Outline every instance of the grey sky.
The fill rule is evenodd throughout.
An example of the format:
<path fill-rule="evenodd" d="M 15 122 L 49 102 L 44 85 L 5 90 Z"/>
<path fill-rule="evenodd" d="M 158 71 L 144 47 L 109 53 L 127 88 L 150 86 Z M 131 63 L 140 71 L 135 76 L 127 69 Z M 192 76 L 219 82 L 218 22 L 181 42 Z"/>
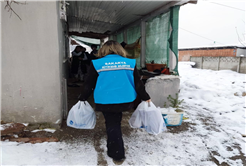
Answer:
<path fill-rule="evenodd" d="M 179 48 L 188 48 L 205 46 L 228 45 L 238 45 L 243 46 L 239 43 L 236 27 L 240 38 L 245 42 L 245 4 L 246 6 L 245 0 L 236 1 L 228 0 L 198 0 L 198 4 L 189 4 L 185 5 L 180 8 L 179 23 Z M 227 7 L 226 6 L 230 6 L 236 8 L 242 9 L 243 11 Z M 225 6 L 214 4 L 216 3 L 227 5 Z M 216 40 L 215 44 L 212 42 Z"/>

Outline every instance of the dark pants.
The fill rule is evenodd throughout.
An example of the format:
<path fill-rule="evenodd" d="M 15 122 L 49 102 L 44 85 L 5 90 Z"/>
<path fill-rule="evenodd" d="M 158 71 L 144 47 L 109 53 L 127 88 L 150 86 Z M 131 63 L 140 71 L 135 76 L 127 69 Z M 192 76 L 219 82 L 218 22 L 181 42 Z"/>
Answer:
<path fill-rule="evenodd" d="M 125 156 L 124 144 L 123 142 L 121 128 L 122 112 L 117 113 L 111 112 L 103 112 L 103 113 L 105 120 L 106 127 L 107 133 L 107 141 L 108 155 L 114 159 L 118 160 L 124 158 Z"/>
<path fill-rule="evenodd" d="M 85 61 L 81 61 L 81 70 L 83 74 L 86 74 L 87 72 L 86 62 Z"/>

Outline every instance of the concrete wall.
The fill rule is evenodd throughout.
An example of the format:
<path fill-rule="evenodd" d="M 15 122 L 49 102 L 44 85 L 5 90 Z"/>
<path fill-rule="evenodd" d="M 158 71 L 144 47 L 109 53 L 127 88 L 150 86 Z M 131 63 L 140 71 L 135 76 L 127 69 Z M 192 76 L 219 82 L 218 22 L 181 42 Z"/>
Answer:
<path fill-rule="evenodd" d="M 195 65 L 193 67 L 197 68 L 202 69 L 203 65 L 202 67 L 203 61 L 203 57 L 190 57 L 190 61 L 195 62 Z"/>
<path fill-rule="evenodd" d="M 165 75 L 161 76 L 157 76 L 153 78 L 148 79 L 145 85 L 146 90 L 147 92 L 150 96 L 152 101 L 155 105 L 160 107 L 163 108 L 165 103 L 166 103 L 167 108 L 168 107 L 170 103 L 167 99 L 167 98 L 170 94 L 173 98 L 176 98 L 176 93 L 179 93 L 180 81 L 179 77 L 178 76 L 168 75 Z"/>
<path fill-rule="evenodd" d="M 236 58 L 235 56 L 235 58 L 229 57 L 221 57 L 220 59 L 219 70 L 227 70 L 229 69 L 233 71 L 237 71 L 238 69 L 240 58 Z"/>
<path fill-rule="evenodd" d="M 4 8 L 6 2 L 1 2 L 1 16 L 2 22 L 1 26 L 2 34 L 2 48 L 1 52 L 2 56 L 2 109 L 2 120 L 7 121 L 37 123 L 41 123 L 45 122 L 52 123 L 61 122 L 62 114 L 62 89 L 61 85 L 62 75 L 62 62 L 64 57 L 63 44 L 63 32 L 62 23 L 59 19 L 58 10 L 59 5 L 57 1 L 49 2 L 38 2 L 28 1 L 26 5 L 18 5 L 12 2 L 12 6 L 17 14 L 23 19 L 19 20 L 14 14 L 10 17 L 10 12 L 7 12 Z"/>
<path fill-rule="evenodd" d="M 242 73 L 246 73 L 246 57 L 242 58 L 239 59 L 241 59 L 240 64 L 239 72 Z"/>
<path fill-rule="evenodd" d="M 219 57 L 203 57 L 203 64 L 202 62 L 203 67 L 201 68 L 206 69 L 218 70 Z"/>
<path fill-rule="evenodd" d="M 61 78 L 60 82 L 62 82 L 61 88 L 62 88 L 61 94 L 62 110 L 61 108 L 62 113 L 64 116 L 64 118 L 67 118 L 67 112 L 68 114 L 67 105 L 67 84 L 65 83 L 67 80 L 69 76 L 69 61 L 68 63 L 70 52 L 69 47 L 69 43 L 68 32 L 67 23 L 63 20 L 60 19 L 59 10 L 57 10 L 58 12 L 58 18 L 57 22 L 58 30 L 59 50 L 59 54 L 60 68 L 60 78 Z M 61 7 L 60 2 L 57 2 L 57 9 L 59 9 Z"/>
<path fill-rule="evenodd" d="M 241 73 L 246 73 L 246 57 L 191 57 L 190 61 L 194 62 L 197 64 L 193 67 L 203 69 L 222 70 L 230 70 L 235 71 Z"/>

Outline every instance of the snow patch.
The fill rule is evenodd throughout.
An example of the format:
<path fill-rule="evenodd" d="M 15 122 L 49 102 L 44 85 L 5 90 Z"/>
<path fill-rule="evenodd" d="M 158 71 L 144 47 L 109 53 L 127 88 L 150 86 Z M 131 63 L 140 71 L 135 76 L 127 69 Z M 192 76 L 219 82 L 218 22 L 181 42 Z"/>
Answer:
<path fill-rule="evenodd" d="M 53 129 L 37 129 L 30 132 L 34 132 L 35 134 L 35 132 L 44 131 L 53 133 L 57 130 Z"/>
<path fill-rule="evenodd" d="M 5 129 L 10 127 L 13 126 L 13 123 L 8 123 L 6 124 L 1 124 L 0 126 L 0 130 L 5 130 Z"/>

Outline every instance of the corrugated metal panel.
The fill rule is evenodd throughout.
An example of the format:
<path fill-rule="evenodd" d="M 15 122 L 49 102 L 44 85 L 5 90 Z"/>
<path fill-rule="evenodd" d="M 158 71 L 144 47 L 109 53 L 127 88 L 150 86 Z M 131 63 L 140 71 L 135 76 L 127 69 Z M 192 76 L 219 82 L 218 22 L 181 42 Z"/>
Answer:
<path fill-rule="evenodd" d="M 137 20 L 151 12 L 169 3 L 171 1 L 68 1 L 69 5 L 67 7 L 67 14 L 69 27 L 69 31 L 81 32 L 87 32 L 104 33 L 107 31 L 111 31 L 111 32 L 115 31 L 128 24 Z"/>

